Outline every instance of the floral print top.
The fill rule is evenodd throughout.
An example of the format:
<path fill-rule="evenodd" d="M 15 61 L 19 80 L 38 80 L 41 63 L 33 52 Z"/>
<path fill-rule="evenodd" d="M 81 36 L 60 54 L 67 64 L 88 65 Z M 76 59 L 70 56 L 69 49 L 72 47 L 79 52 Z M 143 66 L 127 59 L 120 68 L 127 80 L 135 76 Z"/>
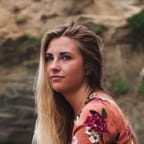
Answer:
<path fill-rule="evenodd" d="M 72 143 L 70 144 L 133 144 L 133 135 L 128 122 L 121 111 L 118 105 L 106 94 L 102 92 L 96 92 L 92 94 L 87 98 L 87 99 L 84 106 L 81 111 L 76 117 L 74 124 L 72 136 Z"/>

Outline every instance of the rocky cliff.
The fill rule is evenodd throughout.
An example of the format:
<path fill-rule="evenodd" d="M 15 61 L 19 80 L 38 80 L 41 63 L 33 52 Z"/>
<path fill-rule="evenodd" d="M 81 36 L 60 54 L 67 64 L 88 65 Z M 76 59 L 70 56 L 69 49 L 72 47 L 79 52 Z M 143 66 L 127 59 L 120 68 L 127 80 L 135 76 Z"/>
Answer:
<path fill-rule="evenodd" d="M 42 33 L 56 26 L 56 25 L 73 21 L 86 25 L 100 35 L 105 43 L 105 47 L 103 51 L 104 59 L 104 83 L 105 87 L 113 92 L 116 96 L 115 98 L 129 118 L 138 136 L 139 141 L 142 144 L 144 135 L 144 128 L 143 130 L 144 120 L 143 104 L 144 96 L 138 93 L 138 87 L 143 78 L 142 74 L 140 74 L 144 66 L 144 53 L 140 51 L 133 51 L 129 42 L 128 34 L 129 34 L 131 30 L 127 24 L 127 18 L 140 11 L 144 6 L 144 1 L 140 0 L 131 0 L 123 1 L 115 0 L 117 1 L 105 0 L 85 0 L 81 1 L 71 0 L 67 1 L 61 0 L 27 0 L 23 1 L 15 0 L 1 0 L 0 3 L 0 78 L 0 143 L 5 144 L 5 143 L 14 144 L 30 143 L 32 137 L 35 119 L 34 104 L 34 99 L 33 84 L 38 65 L 40 41 Z M 126 87 L 118 87 L 120 84 Z"/>

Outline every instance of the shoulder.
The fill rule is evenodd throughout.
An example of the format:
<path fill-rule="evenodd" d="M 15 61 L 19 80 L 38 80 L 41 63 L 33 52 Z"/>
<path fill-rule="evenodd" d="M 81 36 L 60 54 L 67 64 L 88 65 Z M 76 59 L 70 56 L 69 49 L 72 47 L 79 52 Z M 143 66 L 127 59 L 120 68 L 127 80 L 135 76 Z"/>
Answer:
<path fill-rule="evenodd" d="M 102 133 L 109 132 L 111 136 L 112 135 L 118 131 L 118 132 L 122 130 L 122 129 L 126 129 L 127 125 L 128 124 L 126 119 L 120 108 L 116 102 L 109 96 L 106 94 L 102 92 L 95 92 L 91 97 L 81 111 L 81 112 L 77 117 L 76 121 L 75 122 L 77 126 L 82 125 L 84 125 L 88 127 L 92 127 L 98 131 L 100 133 Z"/>
<path fill-rule="evenodd" d="M 115 119 L 119 119 L 124 116 L 123 115 L 123 114 L 120 108 L 116 102 L 108 95 L 106 93 L 100 92 L 96 92 L 94 93 L 89 97 L 88 98 L 85 105 L 81 111 L 80 116 L 80 117 L 82 121 L 85 120 L 86 117 L 92 115 L 98 115 L 102 117 L 104 117 L 109 120 L 114 118 Z"/>
<path fill-rule="evenodd" d="M 128 126 L 128 122 L 125 117 L 121 110 L 117 104 L 111 97 L 104 93 L 100 92 L 96 92 L 88 98 L 85 105 L 81 111 L 82 112 L 78 115 L 76 120 L 75 121 L 74 129 L 73 134 L 79 138 L 79 141 L 83 141 L 84 138 L 86 141 L 87 137 L 93 144 L 93 142 L 96 137 L 99 138 L 96 140 L 100 141 L 104 141 L 108 142 L 108 141 L 112 143 L 121 142 L 124 140 L 125 142 L 130 140 L 131 137 L 129 131 L 130 133 Z"/>

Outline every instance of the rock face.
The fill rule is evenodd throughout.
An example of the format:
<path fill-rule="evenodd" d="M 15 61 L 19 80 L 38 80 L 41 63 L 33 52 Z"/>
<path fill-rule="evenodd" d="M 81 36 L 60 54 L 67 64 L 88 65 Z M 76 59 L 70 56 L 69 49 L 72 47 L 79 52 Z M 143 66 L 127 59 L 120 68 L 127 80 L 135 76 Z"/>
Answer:
<path fill-rule="evenodd" d="M 142 79 L 140 73 L 144 67 L 143 63 L 144 59 L 144 53 L 132 51 L 128 42 L 126 41 L 127 35 L 130 31 L 126 23 L 126 18 L 141 10 L 144 6 L 143 1 L 135 0 L 121 1 L 117 0 L 114 2 L 110 0 L 109 1 L 105 0 L 83 0 L 83 2 L 75 0 L 71 1 L 59 0 L 33 0 L 29 1 L 27 0 L 23 1 L 15 0 L 15 2 L 8 0 L 1 0 L 0 3 L 0 77 L 0 143 L 5 144 L 27 144 L 31 142 L 34 126 L 35 117 L 33 85 L 36 72 L 37 72 L 39 55 L 41 33 L 59 24 L 74 21 L 84 24 L 90 27 L 92 30 L 97 31 L 95 28 L 95 24 L 103 24 L 105 27 L 103 32 L 99 32 L 105 44 L 105 47 L 103 51 L 104 57 L 104 86 L 110 90 L 113 90 L 111 86 L 110 79 L 117 74 L 129 87 L 129 92 L 125 94 L 114 93 L 117 101 L 129 118 L 138 136 L 140 144 L 143 142 L 144 132 L 142 125 L 144 125 L 143 97 L 137 91 L 139 85 Z"/>
<path fill-rule="evenodd" d="M 32 136 L 34 121 L 35 114 L 34 113 L 34 94 L 32 90 L 34 80 L 34 76 L 36 72 L 38 55 L 37 54 L 39 49 L 39 45 L 40 43 L 36 41 L 34 44 L 34 39 L 28 38 L 27 36 L 23 36 L 16 39 L 14 40 L 10 39 L 6 40 L 0 47 L 0 66 L 1 64 L 0 71 L 0 106 L 0 143 L 16 143 L 20 142 L 21 143 L 30 143 Z"/>

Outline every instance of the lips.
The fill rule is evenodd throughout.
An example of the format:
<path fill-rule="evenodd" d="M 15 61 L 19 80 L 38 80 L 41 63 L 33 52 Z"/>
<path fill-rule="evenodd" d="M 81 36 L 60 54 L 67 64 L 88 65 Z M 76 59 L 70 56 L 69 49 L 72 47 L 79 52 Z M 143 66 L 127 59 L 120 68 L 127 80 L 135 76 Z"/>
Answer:
<path fill-rule="evenodd" d="M 64 76 L 54 75 L 50 77 L 51 80 L 56 81 L 60 80 L 64 78 Z"/>

